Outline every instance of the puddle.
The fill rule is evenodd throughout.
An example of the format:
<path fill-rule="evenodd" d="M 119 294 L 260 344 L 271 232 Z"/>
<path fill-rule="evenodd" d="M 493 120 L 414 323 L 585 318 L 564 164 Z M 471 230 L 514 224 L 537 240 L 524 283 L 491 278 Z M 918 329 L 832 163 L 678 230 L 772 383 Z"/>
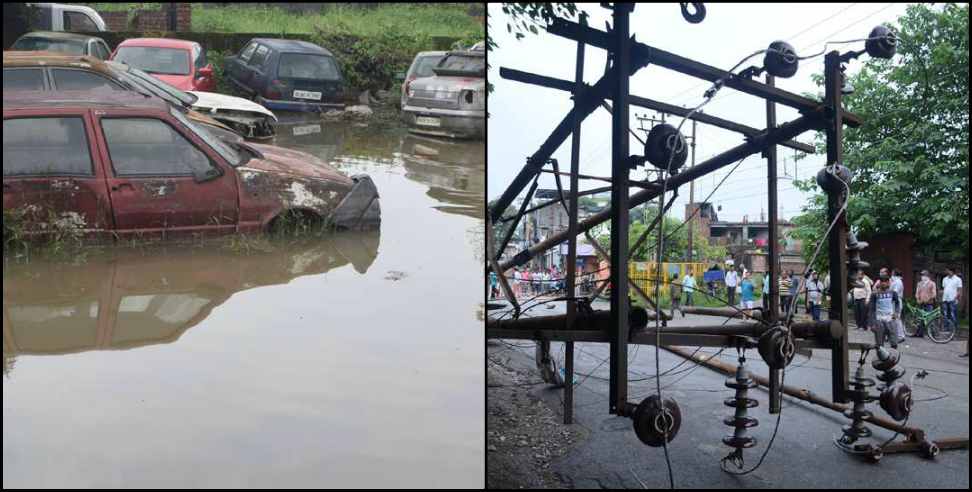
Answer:
<path fill-rule="evenodd" d="M 485 151 L 482 143 L 452 143 L 339 124 L 293 130 L 315 122 L 299 121 L 280 125 L 276 145 L 311 152 L 350 174 L 370 173 L 382 196 L 383 224 L 379 233 L 337 235 L 326 239 L 281 242 L 244 254 L 214 245 L 161 245 L 143 249 L 117 248 L 92 254 L 79 261 L 8 261 L 3 270 L 3 487 L 428 487 L 483 488 L 485 484 L 483 309 L 482 272 Z"/>

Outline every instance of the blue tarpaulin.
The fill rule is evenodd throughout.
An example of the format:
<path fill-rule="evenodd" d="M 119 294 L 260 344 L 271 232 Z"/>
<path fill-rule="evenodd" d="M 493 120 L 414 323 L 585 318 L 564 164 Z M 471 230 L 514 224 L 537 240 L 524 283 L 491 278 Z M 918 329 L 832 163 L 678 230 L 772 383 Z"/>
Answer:
<path fill-rule="evenodd" d="M 725 272 L 721 270 L 712 270 L 704 272 L 703 279 L 704 283 L 715 282 L 724 282 L 725 276 Z"/>

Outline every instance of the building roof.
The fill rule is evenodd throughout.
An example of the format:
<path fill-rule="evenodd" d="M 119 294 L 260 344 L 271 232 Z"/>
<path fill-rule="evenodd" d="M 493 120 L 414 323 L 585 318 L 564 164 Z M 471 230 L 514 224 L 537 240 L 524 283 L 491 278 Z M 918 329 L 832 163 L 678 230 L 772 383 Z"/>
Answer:
<path fill-rule="evenodd" d="M 198 44 L 192 41 L 167 38 L 131 38 L 119 43 L 118 48 L 123 47 L 148 47 L 167 48 L 191 50 L 193 45 Z"/>
<path fill-rule="evenodd" d="M 167 111 L 169 107 L 168 103 L 157 97 L 149 97 L 135 92 L 106 89 L 97 89 L 81 91 L 58 91 L 53 93 L 49 91 L 18 91 L 12 92 L 4 91 L 3 100 L 3 107 L 4 111 L 34 108 L 71 108 L 110 107 L 137 108 Z"/>
<path fill-rule="evenodd" d="M 320 46 L 306 41 L 298 40 L 293 40 L 274 38 L 254 38 L 253 40 L 281 52 L 288 53 L 316 54 L 321 55 L 333 56 L 331 52 Z"/>
<path fill-rule="evenodd" d="M 709 227 L 740 227 L 744 226 L 753 227 L 769 227 L 769 222 L 744 222 L 714 221 L 709 223 Z M 778 226 L 794 226 L 792 222 L 782 220 L 778 220 Z"/>
<path fill-rule="evenodd" d="M 101 39 L 100 37 L 88 34 L 57 31 L 34 31 L 22 35 L 21 38 L 30 37 L 34 37 L 50 39 L 86 41 L 90 39 Z"/>

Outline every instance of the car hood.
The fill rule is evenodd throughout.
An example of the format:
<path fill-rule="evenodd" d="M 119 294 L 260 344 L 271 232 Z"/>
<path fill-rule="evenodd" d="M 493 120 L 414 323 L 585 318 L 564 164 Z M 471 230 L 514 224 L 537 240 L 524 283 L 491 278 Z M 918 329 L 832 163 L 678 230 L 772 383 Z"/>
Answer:
<path fill-rule="evenodd" d="M 435 76 L 418 79 L 412 82 L 410 87 L 418 90 L 455 92 L 463 90 L 470 90 L 477 91 L 484 90 L 485 86 L 485 79 L 474 77 Z"/>
<path fill-rule="evenodd" d="M 330 181 L 351 187 L 354 183 L 350 178 L 335 168 L 314 156 L 303 152 L 281 148 L 276 146 L 247 143 L 247 145 L 263 154 L 263 158 L 254 158 L 243 167 L 261 171 L 304 178 Z"/>
<path fill-rule="evenodd" d="M 150 75 L 179 89 L 185 91 L 192 89 L 192 79 L 190 75 L 170 75 L 150 73 Z"/>
<path fill-rule="evenodd" d="M 268 116 L 277 122 L 277 119 L 273 112 L 261 105 L 249 100 L 238 97 L 209 92 L 191 91 L 187 91 L 195 96 L 199 99 L 193 104 L 193 108 L 199 111 L 206 112 L 223 110 L 256 113 Z"/>

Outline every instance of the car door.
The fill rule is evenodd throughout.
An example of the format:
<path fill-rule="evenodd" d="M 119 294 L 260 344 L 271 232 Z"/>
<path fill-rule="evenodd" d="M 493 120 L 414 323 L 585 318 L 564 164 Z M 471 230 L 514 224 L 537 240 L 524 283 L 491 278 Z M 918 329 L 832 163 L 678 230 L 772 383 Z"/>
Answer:
<path fill-rule="evenodd" d="M 247 90 L 252 90 L 247 83 L 249 79 L 248 74 L 248 66 L 247 64 L 252 57 L 260 43 L 251 41 L 240 53 L 239 56 L 232 59 L 230 65 L 226 67 L 232 79 L 243 88 Z"/>
<path fill-rule="evenodd" d="M 163 236 L 207 232 L 218 233 L 235 231 L 238 220 L 238 191 L 235 172 L 220 162 L 216 154 L 197 137 L 165 118 L 129 112 L 112 112 L 97 110 L 98 131 L 104 143 L 103 154 L 106 164 L 107 180 L 117 230 L 121 233 L 159 234 Z"/>
<path fill-rule="evenodd" d="M 59 230 L 105 231 L 112 228 L 110 202 L 94 134 L 92 121 L 86 112 L 51 114 L 50 110 L 37 109 L 4 115 L 3 142 L 3 208 L 5 212 L 23 213 L 29 230 L 52 225 Z"/>
<path fill-rule="evenodd" d="M 258 45 L 252 57 L 246 62 L 245 77 L 245 83 L 253 92 L 258 93 L 262 92 L 267 82 L 264 73 L 264 66 L 272 51 L 266 46 L 262 45 Z"/>

